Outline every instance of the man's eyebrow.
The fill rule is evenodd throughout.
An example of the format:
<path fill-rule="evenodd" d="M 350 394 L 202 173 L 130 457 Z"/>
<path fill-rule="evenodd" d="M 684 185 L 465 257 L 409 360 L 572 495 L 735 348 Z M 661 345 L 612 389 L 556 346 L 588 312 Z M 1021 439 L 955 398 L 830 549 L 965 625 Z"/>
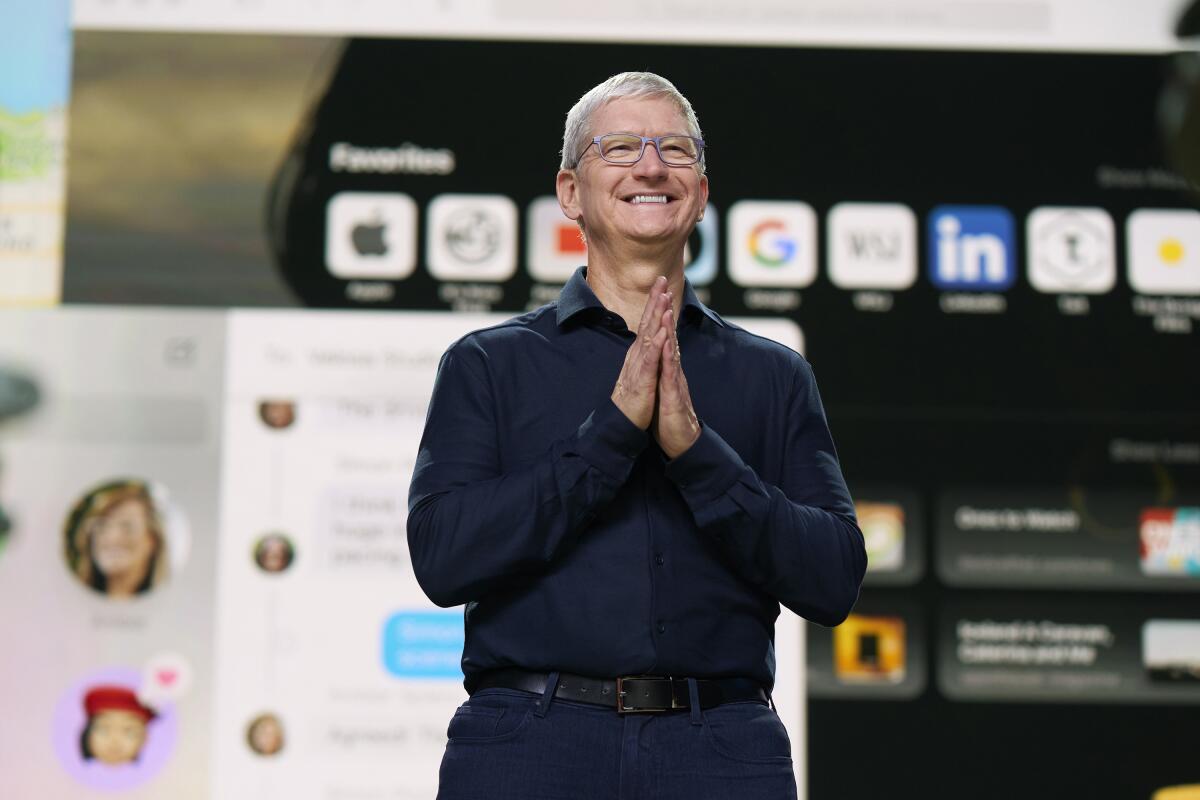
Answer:
<path fill-rule="evenodd" d="M 605 134 L 597 134 L 602 136 L 616 134 L 636 136 L 640 136 L 642 135 L 631 131 L 610 131 Z M 688 133 L 664 133 L 659 135 L 660 137 L 673 136 L 692 136 Z M 650 139 L 654 137 L 646 137 Z"/>

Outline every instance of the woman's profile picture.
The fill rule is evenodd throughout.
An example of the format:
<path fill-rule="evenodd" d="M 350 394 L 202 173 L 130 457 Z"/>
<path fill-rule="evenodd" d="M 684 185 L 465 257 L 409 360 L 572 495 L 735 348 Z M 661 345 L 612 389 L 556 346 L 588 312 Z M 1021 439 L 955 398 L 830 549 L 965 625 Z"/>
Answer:
<path fill-rule="evenodd" d="M 263 756 L 272 756 L 280 752 L 284 745 L 284 736 L 282 724 L 278 717 L 271 713 L 264 713 L 254 718 L 248 726 L 246 735 L 249 747 L 256 753 Z"/>
<path fill-rule="evenodd" d="M 184 520 L 169 510 L 163 490 L 141 480 L 125 479 L 103 484 L 87 492 L 70 511 L 65 527 L 65 555 L 68 566 L 78 579 L 93 590 L 111 597 L 130 597 L 150 592 L 168 579 L 172 563 L 180 563 L 183 553 L 170 553 L 167 519 L 175 529 L 177 550 L 183 551 Z"/>
<path fill-rule="evenodd" d="M 259 403 L 258 409 L 259 417 L 266 426 L 273 429 L 285 429 L 291 426 L 296 420 L 296 405 L 294 401 L 286 400 L 264 400 Z"/>
<path fill-rule="evenodd" d="M 80 751 L 82 759 L 112 766 L 137 762 L 148 737 L 148 724 L 157 717 L 156 712 L 141 702 L 132 690 L 118 685 L 103 685 L 91 688 L 84 697 L 86 723 L 80 735 Z"/>
<path fill-rule="evenodd" d="M 268 573 L 279 573 L 285 571 L 293 562 L 295 555 L 295 549 L 290 539 L 283 534 L 272 533 L 262 536 L 257 542 L 254 549 L 254 559 L 259 568 Z"/>

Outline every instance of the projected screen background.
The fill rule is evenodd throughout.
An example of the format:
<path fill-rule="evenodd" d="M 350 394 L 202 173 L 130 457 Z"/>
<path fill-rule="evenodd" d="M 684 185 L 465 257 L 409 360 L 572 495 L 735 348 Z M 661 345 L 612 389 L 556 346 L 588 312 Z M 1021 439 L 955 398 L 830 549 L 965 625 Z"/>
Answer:
<path fill-rule="evenodd" d="M 211 311 L 163 310 L 129 341 L 155 333 L 154 355 L 175 370 L 214 357 L 219 378 L 186 389 L 192 411 L 137 411 L 158 433 L 142 444 L 170 464 L 188 447 L 194 475 L 150 475 L 210 511 L 190 519 L 191 576 L 206 558 L 210 571 L 186 597 L 216 609 L 210 623 L 177 640 L 155 631 L 147 604 L 80 613 L 112 644 L 98 670 L 128 646 L 150 682 L 181 653 L 197 672 L 179 717 L 213 715 L 212 742 L 186 739 L 192 771 L 214 763 L 213 796 L 307 796 L 294 762 L 261 756 L 280 738 L 261 717 L 282 716 L 283 753 L 318 752 L 321 785 L 368 790 L 349 768 L 402 750 L 419 763 L 436 759 L 444 729 L 397 723 L 411 706 L 453 704 L 454 689 L 378 694 L 379 666 L 339 661 L 337 643 L 379 636 L 385 674 L 407 680 L 454 665 L 454 623 L 419 616 L 420 598 L 388 595 L 403 565 L 404 476 L 415 453 L 385 447 L 418 434 L 435 357 L 458 333 L 548 301 L 587 254 L 551 199 L 565 112 L 582 91 L 618 71 L 644 68 L 670 77 L 696 106 L 707 143 L 712 206 L 689 245 L 688 276 L 711 307 L 800 349 L 813 364 L 873 562 L 856 614 L 836 630 L 807 626 L 807 781 L 812 798 L 921 795 L 1149 797 L 1160 786 L 1200 781 L 1190 735 L 1200 718 L 1200 346 L 1200 218 L 1162 156 L 1154 115 L 1168 60 L 1155 56 L 555 44 L 80 32 L 75 43 L 64 298 L 71 305 L 207 306 Z M 22 449 L 71 438 L 37 429 L 38 415 L 57 409 L 52 385 L 41 409 L 0 432 L 0 502 L 55 541 L 39 569 L 60 570 L 64 509 L 98 482 L 86 469 L 30 495 L 21 479 Z M 88 320 L 50 315 L 23 328 L 23 341 L 81 342 L 121 327 L 117 309 Z M 84 403 L 73 432 L 99 426 L 119 453 L 140 429 L 129 413 Z M 303 667 L 241 677 L 237 667 L 264 636 Z M 0 357 L 53 384 L 50 354 L 0 343 Z M 18 524 L 0 561 L 0 592 L 16 591 L 5 565 L 42 544 Z M 291 547 L 296 569 L 262 583 L 271 533 Z M 299 728 L 278 709 L 298 707 L 315 685 L 322 717 Z M 336 400 L 330 387 L 367 372 L 352 404 Z M 229 306 L 304 306 L 341 312 L 233 312 Z M 104 478 L 156 472 L 133 454 Z M 179 333 L 192 313 L 212 330 Z M 271 438 L 270 420 L 304 439 Z M 152 793 L 154 776 L 141 776 L 131 790 Z M 213 663 L 214 688 L 194 664 Z M 211 691 L 205 710 L 184 705 Z"/>

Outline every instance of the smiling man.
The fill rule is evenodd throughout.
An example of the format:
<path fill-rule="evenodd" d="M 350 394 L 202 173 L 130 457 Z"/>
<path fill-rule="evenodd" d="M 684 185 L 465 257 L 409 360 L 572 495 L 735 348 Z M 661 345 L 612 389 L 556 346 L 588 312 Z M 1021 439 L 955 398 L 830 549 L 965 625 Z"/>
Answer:
<path fill-rule="evenodd" d="M 588 91 L 568 113 L 556 193 L 565 215 L 579 223 L 588 243 L 587 260 L 552 304 L 458 340 L 441 361 L 410 490 L 408 536 L 416 578 L 439 606 L 466 605 L 463 671 L 470 696 L 450 722 L 439 795 L 440 799 L 788 798 L 796 795 L 789 740 L 769 701 L 775 670 L 774 622 L 782 605 L 820 624 L 835 625 L 851 611 L 866 567 L 865 551 L 810 367 L 799 354 L 733 325 L 700 303 L 684 275 L 684 247 L 708 200 L 703 139 L 691 105 L 668 80 L 649 73 L 623 73 Z"/>

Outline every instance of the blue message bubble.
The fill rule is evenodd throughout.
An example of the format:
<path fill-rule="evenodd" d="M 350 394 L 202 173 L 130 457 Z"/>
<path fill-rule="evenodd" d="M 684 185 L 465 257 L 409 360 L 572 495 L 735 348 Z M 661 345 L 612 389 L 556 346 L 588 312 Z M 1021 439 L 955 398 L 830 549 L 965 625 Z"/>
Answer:
<path fill-rule="evenodd" d="M 391 615 L 384 624 L 382 642 L 382 654 L 385 669 L 394 676 L 408 678 L 463 679 L 460 665 L 464 641 L 463 616 L 459 611 L 418 610 L 397 612 Z"/>

